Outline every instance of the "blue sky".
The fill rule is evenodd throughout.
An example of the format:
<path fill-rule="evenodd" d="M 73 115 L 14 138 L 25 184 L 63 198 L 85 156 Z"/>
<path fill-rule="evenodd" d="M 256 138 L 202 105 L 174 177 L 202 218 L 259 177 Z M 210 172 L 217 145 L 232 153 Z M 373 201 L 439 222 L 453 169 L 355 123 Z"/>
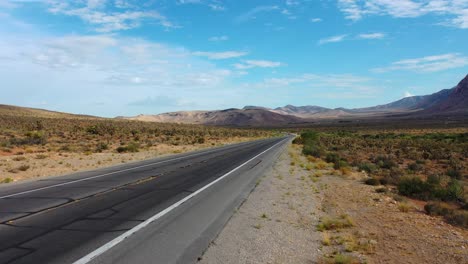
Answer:
<path fill-rule="evenodd" d="M 256 105 L 275 107 L 288 104 L 301 105 L 318 105 L 326 107 L 363 107 L 386 103 L 406 96 L 427 94 L 455 86 L 468 72 L 468 0 L 280 0 L 276 1 L 242 0 L 151 0 L 147 1 L 127 0 L 0 0 L 0 55 L 1 103 L 104 116 L 151 114 L 170 111 L 199 109 L 206 110 Z"/>

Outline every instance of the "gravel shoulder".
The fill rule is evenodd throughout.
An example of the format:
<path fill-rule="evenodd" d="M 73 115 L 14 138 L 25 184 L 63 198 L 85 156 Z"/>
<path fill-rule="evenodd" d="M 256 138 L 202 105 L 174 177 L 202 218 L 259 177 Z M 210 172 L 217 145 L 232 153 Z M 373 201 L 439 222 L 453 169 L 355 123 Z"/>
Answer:
<path fill-rule="evenodd" d="M 311 173 L 291 165 L 293 161 L 289 152 L 295 151 L 290 145 L 289 151 L 282 154 L 272 170 L 263 177 L 249 197 L 233 216 L 224 229 L 214 241 L 201 259 L 200 263 L 313 263 L 320 255 L 321 235 L 315 230 L 315 226 L 318 221 L 320 213 L 318 206 L 320 202 L 316 187 L 318 183 L 314 183 L 309 176 Z"/>

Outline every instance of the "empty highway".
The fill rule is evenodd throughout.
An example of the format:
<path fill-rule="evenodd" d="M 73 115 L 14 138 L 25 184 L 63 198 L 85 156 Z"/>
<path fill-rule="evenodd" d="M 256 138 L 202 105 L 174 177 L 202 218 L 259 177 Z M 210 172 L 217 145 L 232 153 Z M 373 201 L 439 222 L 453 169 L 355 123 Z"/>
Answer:
<path fill-rule="evenodd" d="M 0 263 L 194 263 L 223 227 L 235 210 L 246 198 L 259 178 L 268 170 L 289 141 L 291 137 L 284 137 L 255 141 L 138 162 L 90 171 L 20 183 L 8 184 L 0 187 Z"/>

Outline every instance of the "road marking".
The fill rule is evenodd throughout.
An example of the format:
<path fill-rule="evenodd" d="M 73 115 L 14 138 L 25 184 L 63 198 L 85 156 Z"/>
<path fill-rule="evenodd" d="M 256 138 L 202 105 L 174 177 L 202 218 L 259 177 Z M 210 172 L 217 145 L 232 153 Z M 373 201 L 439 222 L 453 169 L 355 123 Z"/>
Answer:
<path fill-rule="evenodd" d="M 109 250 L 140 230 L 162 217 L 186 202 L 197 195 L 215 184 L 233 173 L 252 161 L 258 157 L 272 149 L 286 140 L 289 138 L 282 140 L 276 144 L 264 151 L 230 171 L 219 178 L 213 181 L 189 195 L 160 212 L 129 230 L 112 240 L 80 259 L 74 262 L 73 264 L 86 264 L 104 253 Z"/>
<path fill-rule="evenodd" d="M 206 154 L 218 151 L 221 149 L 216 149 L 214 150 L 208 151 L 200 153 L 197 153 L 177 158 L 162 161 L 144 165 L 134 167 L 117 171 L 112 172 L 98 175 L 82 179 L 72 181 L 39 188 L 31 190 L 16 193 L 3 196 L 0 197 L 0 199 L 3 199 L 12 197 L 24 194 L 32 193 L 38 191 L 53 188 L 67 185 L 92 179 L 94 179 L 119 173 L 133 170 L 146 167 L 178 160 L 200 155 Z M 239 144 L 242 145 L 243 143 Z M 248 143 L 250 142 L 245 142 Z"/>

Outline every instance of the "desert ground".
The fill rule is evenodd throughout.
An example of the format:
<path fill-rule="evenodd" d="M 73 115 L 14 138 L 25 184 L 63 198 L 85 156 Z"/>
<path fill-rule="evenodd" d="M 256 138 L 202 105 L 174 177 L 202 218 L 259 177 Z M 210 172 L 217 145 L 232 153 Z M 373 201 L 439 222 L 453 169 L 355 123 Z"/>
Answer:
<path fill-rule="evenodd" d="M 353 171 L 345 174 L 333 168 L 333 165 L 317 159 L 307 159 L 301 152 L 301 146 L 291 145 L 288 152 L 283 154 L 270 173 L 267 173 L 247 200 L 235 213 L 231 220 L 201 258 L 201 263 L 385 263 L 466 263 L 468 259 L 468 232 L 466 228 L 446 223 L 442 217 L 430 216 L 426 214 L 420 201 L 397 196 L 389 192 L 385 193 L 380 191 L 381 186 L 372 186 L 362 183 L 368 177 L 364 172 Z"/>

